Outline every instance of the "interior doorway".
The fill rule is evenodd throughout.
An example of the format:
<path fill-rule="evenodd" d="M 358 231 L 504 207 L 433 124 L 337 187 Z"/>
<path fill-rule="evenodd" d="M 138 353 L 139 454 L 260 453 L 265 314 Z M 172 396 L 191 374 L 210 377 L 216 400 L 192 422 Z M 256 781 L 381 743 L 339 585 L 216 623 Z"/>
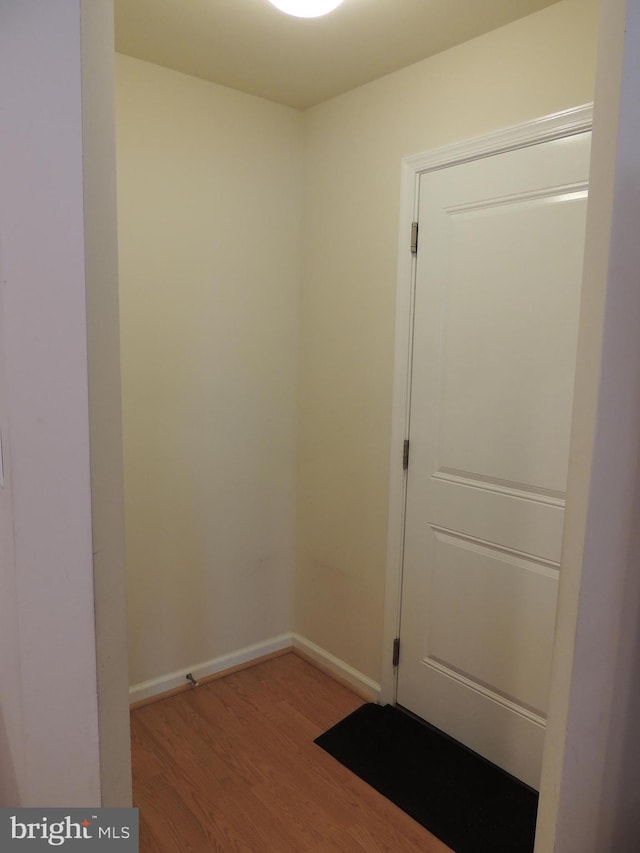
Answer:
<path fill-rule="evenodd" d="M 548 138 L 528 137 L 526 125 L 518 135 L 495 137 L 452 149 L 448 163 L 441 151 L 436 163 L 414 159 L 413 205 L 420 233 L 413 263 L 404 430 L 411 451 L 402 490 L 402 588 L 397 600 L 396 629 L 400 644 L 393 699 L 532 786 L 539 788 L 549 683 L 562 534 L 581 284 L 591 134 L 580 120 L 558 131 L 559 117 L 548 119 Z"/>

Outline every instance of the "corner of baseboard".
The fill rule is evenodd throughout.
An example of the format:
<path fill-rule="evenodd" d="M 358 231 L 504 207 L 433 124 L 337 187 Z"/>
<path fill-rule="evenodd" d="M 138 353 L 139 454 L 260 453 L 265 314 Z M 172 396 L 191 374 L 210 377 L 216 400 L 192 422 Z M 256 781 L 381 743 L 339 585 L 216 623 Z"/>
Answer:
<path fill-rule="evenodd" d="M 306 638 L 298 634 L 292 634 L 293 650 L 321 670 L 325 672 L 367 701 L 379 703 L 381 693 L 381 685 Z"/>
<path fill-rule="evenodd" d="M 183 668 L 155 678 L 132 685 L 129 689 L 130 705 L 136 708 L 190 688 L 185 679 L 187 673 L 192 674 L 195 680 L 204 682 L 256 664 L 266 659 L 291 650 L 351 690 L 366 701 L 379 702 L 381 698 L 381 685 L 303 636 L 293 633 L 286 633 L 204 662 L 187 665 Z"/>

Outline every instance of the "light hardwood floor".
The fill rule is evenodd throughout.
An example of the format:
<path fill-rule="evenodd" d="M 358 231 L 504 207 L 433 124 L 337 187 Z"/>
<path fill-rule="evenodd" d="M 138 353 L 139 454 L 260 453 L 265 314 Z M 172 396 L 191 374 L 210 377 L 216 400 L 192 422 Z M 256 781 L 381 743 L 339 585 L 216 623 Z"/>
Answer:
<path fill-rule="evenodd" d="M 134 803 L 140 810 L 140 853 L 179 851 L 219 851 L 223 853 L 383 853 L 450 853 L 450 849 L 314 744 L 314 738 L 362 704 L 363 700 L 294 654 L 288 654 L 136 710 L 131 714 L 134 787 Z"/>

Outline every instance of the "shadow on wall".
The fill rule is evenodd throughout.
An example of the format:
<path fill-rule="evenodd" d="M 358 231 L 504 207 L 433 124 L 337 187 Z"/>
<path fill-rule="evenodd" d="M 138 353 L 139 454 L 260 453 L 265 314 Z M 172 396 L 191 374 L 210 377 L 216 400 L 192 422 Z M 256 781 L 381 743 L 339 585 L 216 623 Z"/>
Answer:
<path fill-rule="evenodd" d="M 637 816 L 640 805 L 640 735 L 637 730 L 640 717 L 640 622 L 638 618 L 638 603 L 640 599 L 640 527 L 633 524 L 627 547 L 628 562 L 632 569 L 627 572 L 625 585 L 622 595 L 624 602 L 620 627 L 621 640 L 620 647 L 627 650 L 628 660 L 618 659 L 613 695 L 619 697 L 617 701 L 617 712 L 610 717 L 608 751 L 614 758 L 609 763 L 602 788 L 607 793 L 603 803 L 601 821 L 612 833 L 611 838 L 615 840 L 614 849 L 619 853 L 631 853 L 640 849 L 640 823 Z M 636 466 L 632 517 L 640 517 L 640 461 Z M 614 819 L 617 825 L 611 831 L 608 823 Z"/>
<path fill-rule="evenodd" d="M 0 807 L 19 807 L 19 795 L 18 784 L 9 742 L 1 709 L 0 710 Z"/>

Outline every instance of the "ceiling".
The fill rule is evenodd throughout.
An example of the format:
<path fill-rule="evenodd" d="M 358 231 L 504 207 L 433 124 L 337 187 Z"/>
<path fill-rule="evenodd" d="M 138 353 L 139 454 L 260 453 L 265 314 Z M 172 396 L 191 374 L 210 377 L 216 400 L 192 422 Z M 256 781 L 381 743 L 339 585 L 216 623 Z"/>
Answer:
<path fill-rule="evenodd" d="M 556 0 L 344 0 L 343 5 L 326 17 L 311 19 L 293 18 L 277 10 L 266 0 L 115 0 L 116 51 L 300 109 L 313 105 L 553 4 Z"/>

